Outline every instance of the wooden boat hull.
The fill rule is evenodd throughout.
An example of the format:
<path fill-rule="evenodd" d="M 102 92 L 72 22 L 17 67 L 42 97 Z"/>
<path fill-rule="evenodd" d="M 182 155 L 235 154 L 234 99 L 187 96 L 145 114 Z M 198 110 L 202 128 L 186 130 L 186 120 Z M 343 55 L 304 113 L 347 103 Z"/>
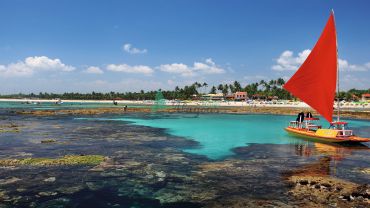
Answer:
<path fill-rule="evenodd" d="M 316 135 L 314 131 L 310 131 L 305 129 L 301 129 L 289 127 L 285 128 L 285 129 L 287 132 L 296 136 L 302 137 L 313 140 L 324 142 L 337 143 L 341 143 L 343 142 L 348 143 L 352 143 L 369 142 L 370 140 L 370 139 L 366 138 L 356 137 L 358 136 L 340 137 L 328 137 Z"/>

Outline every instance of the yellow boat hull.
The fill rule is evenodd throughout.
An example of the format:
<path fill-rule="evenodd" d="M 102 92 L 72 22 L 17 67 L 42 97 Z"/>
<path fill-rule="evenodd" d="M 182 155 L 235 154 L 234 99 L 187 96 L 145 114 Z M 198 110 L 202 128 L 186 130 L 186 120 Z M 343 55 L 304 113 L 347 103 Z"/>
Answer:
<path fill-rule="evenodd" d="M 313 140 L 333 143 L 331 142 L 338 143 L 345 142 L 356 143 L 365 142 L 369 142 L 370 140 L 369 138 L 363 138 L 355 136 L 348 136 L 344 137 L 334 136 L 325 136 L 317 135 L 315 131 L 290 127 L 285 128 L 285 129 L 287 132 L 296 136 L 302 137 Z"/>

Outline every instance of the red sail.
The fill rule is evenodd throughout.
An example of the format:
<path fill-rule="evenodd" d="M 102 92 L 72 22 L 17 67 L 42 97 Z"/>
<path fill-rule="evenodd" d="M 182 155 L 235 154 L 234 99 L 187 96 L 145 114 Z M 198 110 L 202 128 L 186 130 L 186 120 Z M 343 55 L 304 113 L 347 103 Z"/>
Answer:
<path fill-rule="evenodd" d="M 284 86 L 285 89 L 309 105 L 319 113 L 327 120 L 330 122 L 332 121 L 334 98 L 335 99 L 336 82 L 337 78 L 337 49 L 335 25 L 333 12 L 331 14 L 328 21 L 317 43 L 305 61 L 298 70 Z"/>

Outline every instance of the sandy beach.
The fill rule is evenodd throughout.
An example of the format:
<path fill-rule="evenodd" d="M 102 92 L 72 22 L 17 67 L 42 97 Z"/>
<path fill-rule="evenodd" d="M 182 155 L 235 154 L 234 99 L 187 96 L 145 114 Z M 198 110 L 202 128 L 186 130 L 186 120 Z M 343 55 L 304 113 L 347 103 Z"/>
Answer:
<path fill-rule="evenodd" d="M 319 115 L 317 112 L 302 102 L 287 102 L 285 105 L 282 101 L 274 104 L 261 101 L 256 101 L 252 103 L 240 102 L 219 102 L 185 101 L 181 102 L 171 101 L 167 101 L 164 107 L 156 110 L 156 112 L 163 112 L 174 113 L 178 112 L 195 113 L 226 113 L 249 114 L 261 114 L 284 115 L 296 115 L 300 112 L 311 112 L 315 115 Z M 82 107 L 77 109 L 35 109 L 20 109 L 16 110 L 16 113 L 21 114 L 28 114 L 42 116 L 59 115 L 63 114 L 70 115 L 90 115 L 110 113 L 111 114 L 119 114 L 127 112 L 137 112 L 148 113 L 153 112 L 153 106 L 156 101 L 137 101 L 123 100 L 117 101 L 118 105 L 113 105 L 111 100 L 62 100 L 65 104 L 69 103 L 92 104 L 107 104 L 105 105 L 89 108 Z M 345 118 L 370 119 L 370 107 L 368 106 L 348 105 L 347 107 L 341 106 L 341 115 Z M 28 100 L 10 99 L 1 99 L 0 101 L 9 102 L 24 102 Z M 32 100 L 32 102 L 41 102 L 39 103 L 55 102 L 55 100 Z M 124 112 L 124 106 L 129 106 Z"/>
<path fill-rule="evenodd" d="M 167 100 L 163 103 L 168 106 L 179 106 L 177 105 L 185 106 L 208 106 L 215 107 L 213 106 L 222 107 L 265 107 L 302 108 L 310 108 L 306 103 L 298 101 L 291 101 L 285 100 L 271 101 L 255 100 L 246 102 L 244 101 L 195 101 L 189 100 L 183 101 Z M 346 102 L 341 102 L 341 109 L 356 109 L 360 110 L 369 111 L 370 109 L 370 103 Z M 7 99 L 1 98 L 0 102 L 38 102 L 43 103 L 58 102 L 54 99 L 50 100 L 38 99 Z M 113 103 L 113 100 L 62 100 L 62 102 L 67 103 L 85 103 L 108 104 Z M 130 100 L 115 100 L 119 104 L 124 104 L 147 105 L 151 105 L 155 104 L 155 100 L 140 100 L 136 101 Z M 336 108 L 337 104 L 332 107 Z"/>

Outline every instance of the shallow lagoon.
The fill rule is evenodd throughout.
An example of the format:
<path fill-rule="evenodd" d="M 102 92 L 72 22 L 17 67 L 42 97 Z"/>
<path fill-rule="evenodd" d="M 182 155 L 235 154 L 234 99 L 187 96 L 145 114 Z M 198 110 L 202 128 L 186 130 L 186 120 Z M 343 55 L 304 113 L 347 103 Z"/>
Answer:
<path fill-rule="evenodd" d="M 230 114 L 152 114 L 139 117 L 137 116 L 126 116 L 119 118 L 101 118 L 95 119 L 101 121 L 107 120 L 114 121 L 128 121 L 140 126 L 145 126 L 165 129 L 167 133 L 193 140 L 199 143 L 200 148 L 185 149 L 186 152 L 197 154 L 204 155 L 212 159 L 221 159 L 234 154 L 232 150 L 237 147 L 245 146 L 249 144 L 289 144 L 302 143 L 302 140 L 292 136 L 283 130 L 290 120 L 294 120 L 294 116 L 262 115 Z M 366 137 L 370 137 L 370 131 L 365 131 L 370 129 L 370 121 L 358 120 L 348 120 L 353 129 L 358 129 L 358 135 Z M 326 122 L 320 122 L 325 125 Z"/>
<path fill-rule="evenodd" d="M 370 177 L 366 171 L 369 167 L 368 160 L 370 153 L 366 147 L 342 147 L 308 142 L 288 136 L 281 128 L 293 117 L 287 116 L 212 114 L 151 114 L 137 113 L 117 115 L 99 115 L 82 118 L 66 115 L 39 117 L 2 112 L 0 121 L 1 125 L 13 123 L 18 126 L 20 132 L 8 132 L 0 134 L 0 159 L 32 157 L 48 157 L 55 158 L 70 154 L 80 155 L 99 154 L 110 158 L 99 166 L 60 166 L 41 167 L 25 166 L 0 168 L 0 207 L 134 207 L 213 207 L 214 203 L 228 207 L 228 203 L 232 203 L 245 200 L 275 206 L 279 205 L 284 206 L 295 201 L 287 194 L 291 186 L 283 180 L 287 172 L 306 168 L 317 164 L 326 168 L 324 174 L 359 183 L 370 183 Z M 370 135 L 369 121 L 352 120 L 352 124 L 362 136 Z M 57 142 L 44 144 L 40 141 L 52 138 Z M 252 138 L 251 127 L 258 129 Z M 275 131 L 263 131 L 268 127 Z"/>

